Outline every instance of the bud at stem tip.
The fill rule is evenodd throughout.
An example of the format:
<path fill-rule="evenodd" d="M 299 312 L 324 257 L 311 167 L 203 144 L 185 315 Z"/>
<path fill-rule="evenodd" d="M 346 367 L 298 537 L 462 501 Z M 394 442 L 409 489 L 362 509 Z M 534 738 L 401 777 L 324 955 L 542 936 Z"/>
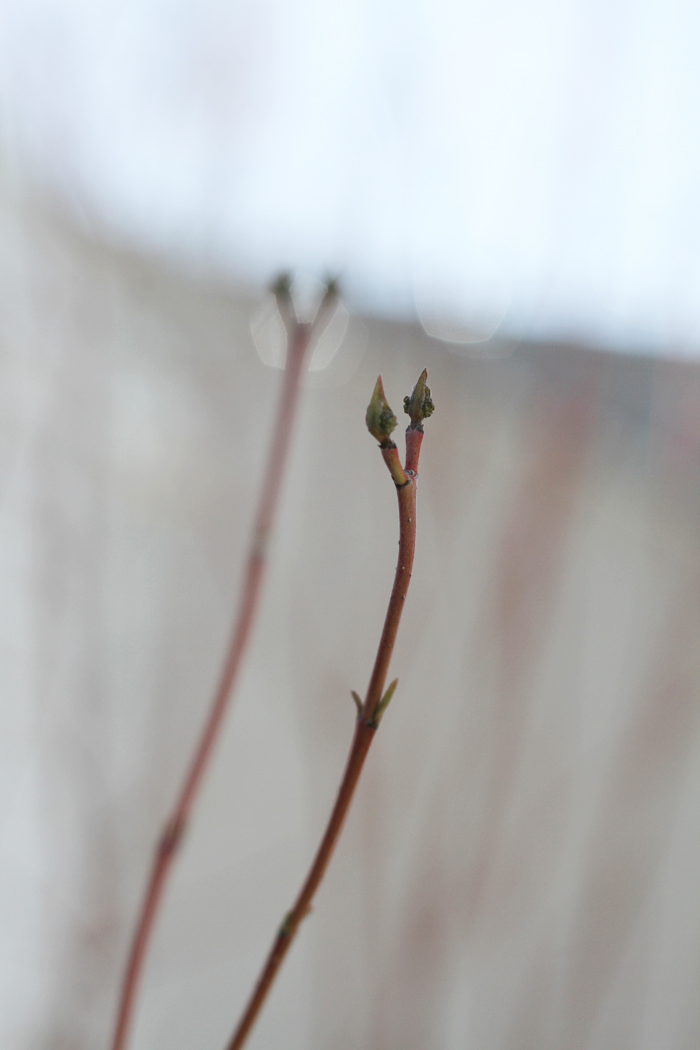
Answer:
<path fill-rule="evenodd" d="M 434 412 L 434 404 L 431 398 L 430 389 L 427 385 L 427 369 L 424 369 L 419 378 L 410 396 L 404 397 L 404 411 L 411 417 L 410 429 L 422 429 L 422 421 Z"/>
<path fill-rule="evenodd" d="M 371 400 L 366 413 L 366 422 L 369 432 L 379 443 L 381 448 L 386 449 L 394 446 L 390 436 L 397 424 L 397 420 L 386 400 L 381 377 L 379 376 L 376 383 Z"/>

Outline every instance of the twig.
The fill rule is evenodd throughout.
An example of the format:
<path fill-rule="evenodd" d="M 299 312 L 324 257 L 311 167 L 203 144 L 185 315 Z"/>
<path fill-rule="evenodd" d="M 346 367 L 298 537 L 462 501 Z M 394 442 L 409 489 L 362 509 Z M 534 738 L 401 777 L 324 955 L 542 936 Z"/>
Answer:
<path fill-rule="evenodd" d="M 287 353 L 283 385 L 259 503 L 253 529 L 245 577 L 230 643 L 218 686 L 171 815 L 165 826 L 156 849 L 150 876 L 135 929 L 124 975 L 111 1050 L 124 1050 L 135 1005 L 139 981 L 157 913 L 173 861 L 216 742 L 253 625 L 266 563 L 267 548 L 284 472 L 306 354 L 312 340 L 325 326 L 337 298 L 337 285 L 331 280 L 312 323 L 298 322 L 291 296 L 289 278 L 283 274 L 272 288 L 287 332 Z"/>
<path fill-rule="evenodd" d="M 366 757 L 381 719 L 397 685 L 395 679 L 384 692 L 384 686 L 411 575 L 415 548 L 416 526 L 416 478 L 422 435 L 422 420 L 434 411 L 424 370 L 411 396 L 403 402 L 411 420 L 406 436 L 406 469 L 401 466 L 398 451 L 390 436 L 397 421 L 386 401 L 380 376 L 377 382 L 367 414 L 367 424 L 371 434 L 379 441 L 382 454 L 397 488 L 400 526 L 399 553 L 393 588 L 373 669 L 364 702 L 353 692 L 358 712 L 354 735 L 336 801 L 320 844 L 308 874 L 295 903 L 279 929 L 251 997 L 227 1049 L 241 1050 L 264 1003 L 271 986 L 301 922 L 309 912 L 313 898 L 327 868 L 353 797 Z"/>

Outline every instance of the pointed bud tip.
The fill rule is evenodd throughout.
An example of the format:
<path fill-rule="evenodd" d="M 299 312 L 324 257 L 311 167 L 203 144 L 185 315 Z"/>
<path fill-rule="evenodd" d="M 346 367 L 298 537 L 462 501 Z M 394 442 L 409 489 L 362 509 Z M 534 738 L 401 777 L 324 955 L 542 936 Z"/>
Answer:
<path fill-rule="evenodd" d="M 374 727 L 377 728 L 393 696 L 398 684 L 398 677 L 391 682 L 391 683 L 386 690 L 375 710 L 373 721 Z"/>
<path fill-rule="evenodd" d="M 397 424 L 397 420 L 386 400 L 381 376 L 378 376 L 366 415 L 366 424 L 371 435 L 382 445 L 386 447 L 390 442 L 390 436 Z"/>
<path fill-rule="evenodd" d="M 434 412 L 434 404 L 431 398 L 430 389 L 427 385 L 427 369 L 424 368 L 411 394 L 404 397 L 404 411 L 410 416 L 411 422 L 410 426 L 414 429 L 420 427 L 423 420 L 429 417 Z"/>

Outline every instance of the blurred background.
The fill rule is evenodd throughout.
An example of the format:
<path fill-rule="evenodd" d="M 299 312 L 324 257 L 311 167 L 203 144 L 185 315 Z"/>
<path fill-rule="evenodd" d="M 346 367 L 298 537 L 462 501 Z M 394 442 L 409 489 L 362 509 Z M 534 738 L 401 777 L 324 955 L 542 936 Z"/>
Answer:
<path fill-rule="evenodd" d="M 169 889 L 147 968 L 131 1046 L 134 1050 L 223 1047 L 277 926 L 292 902 L 333 800 L 353 728 L 351 689 L 365 690 L 393 576 L 397 529 L 394 491 L 362 420 L 378 372 L 395 411 L 425 365 L 437 408 L 427 424 L 419 486 L 418 559 L 391 672 L 400 678 L 334 863 L 250 1044 L 252 1050 L 695 1050 L 700 1040 L 700 657 L 700 135 L 700 14 L 691 2 L 296 3 L 7 1 L 0 10 L 0 719 L 0 1044 L 19 1050 L 91 1050 L 107 1046 L 122 966 L 151 854 L 219 672 L 234 610 L 281 377 L 279 333 L 265 287 L 282 267 L 300 273 L 297 296 L 310 296 L 327 271 L 340 276 L 344 305 L 316 351 L 305 385 L 257 628 L 234 705 Z"/>

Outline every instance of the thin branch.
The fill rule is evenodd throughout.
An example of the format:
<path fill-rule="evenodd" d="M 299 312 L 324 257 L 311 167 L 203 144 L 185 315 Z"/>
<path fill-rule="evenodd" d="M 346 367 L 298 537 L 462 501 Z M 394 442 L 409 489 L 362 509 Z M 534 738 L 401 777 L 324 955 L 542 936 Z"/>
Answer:
<path fill-rule="evenodd" d="M 135 929 L 124 975 L 111 1050 L 124 1050 L 135 1006 L 139 983 L 154 924 L 172 864 L 218 737 L 253 626 L 266 564 L 267 550 L 287 459 L 291 432 L 299 397 L 300 381 L 310 343 L 326 323 L 337 294 L 335 282 L 330 282 L 313 323 L 300 323 L 297 319 L 291 295 L 289 278 L 283 274 L 273 287 L 279 310 L 287 331 L 288 341 L 283 385 L 261 493 L 252 533 L 246 572 L 232 634 L 221 676 L 202 730 L 171 814 L 165 826 L 156 849 L 150 876 Z"/>
<path fill-rule="evenodd" d="M 338 794 L 325 831 L 308 874 L 294 905 L 279 929 L 251 997 L 228 1046 L 228 1050 L 241 1050 L 254 1024 L 300 924 L 310 910 L 314 896 L 329 863 L 347 814 L 367 755 L 382 716 L 396 688 L 396 680 L 384 692 L 384 687 L 395 640 L 409 585 L 414 557 L 416 532 L 416 482 L 423 414 L 412 420 L 407 432 L 407 460 L 413 464 L 410 470 L 401 467 L 396 447 L 389 437 L 397 422 L 386 402 L 380 376 L 367 412 L 368 430 L 379 440 L 382 454 L 396 486 L 399 506 L 399 553 L 394 582 L 376 658 L 364 702 L 356 694 L 352 694 L 358 709 L 355 731 Z M 418 383 L 425 383 L 425 371 Z"/>

